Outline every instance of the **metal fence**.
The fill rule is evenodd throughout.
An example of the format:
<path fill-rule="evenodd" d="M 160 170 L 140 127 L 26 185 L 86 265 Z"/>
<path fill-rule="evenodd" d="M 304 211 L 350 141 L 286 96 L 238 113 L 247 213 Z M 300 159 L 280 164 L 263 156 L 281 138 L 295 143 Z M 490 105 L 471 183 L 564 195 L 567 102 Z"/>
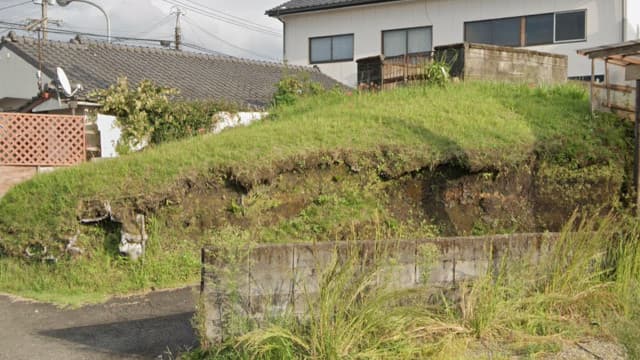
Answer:
<path fill-rule="evenodd" d="M 45 115 L 25 113 L 0 113 L 0 165 L 25 166 L 67 166 L 77 164 L 86 161 L 85 128 L 84 116 L 50 115 Z"/>

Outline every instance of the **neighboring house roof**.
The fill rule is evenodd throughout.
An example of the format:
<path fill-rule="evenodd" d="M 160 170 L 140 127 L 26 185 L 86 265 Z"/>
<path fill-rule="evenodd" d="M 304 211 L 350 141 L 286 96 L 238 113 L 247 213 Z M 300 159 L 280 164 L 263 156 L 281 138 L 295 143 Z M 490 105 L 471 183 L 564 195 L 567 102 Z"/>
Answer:
<path fill-rule="evenodd" d="M 276 89 L 277 82 L 285 76 L 307 74 L 311 80 L 316 81 L 328 88 L 340 84 L 313 67 L 287 66 L 281 63 L 250 60 L 221 55 L 211 55 L 157 48 L 149 48 L 111 44 L 103 42 L 89 41 L 77 37 L 70 42 L 42 41 L 43 71 L 49 78 L 55 79 L 57 66 L 64 69 L 72 83 L 80 83 L 84 87 L 83 94 L 87 94 L 94 90 L 106 88 L 115 83 L 118 77 L 126 76 L 133 84 L 148 79 L 160 85 L 179 89 L 181 97 L 191 100 L 223 100 L 260 108 L 268 106 Z M 0 40 L 0 48 L 5 47 L 38 68 L 38 42 L 34 39 L 11 35 Z"/>
<path fill-rule="evenodd" d="M 400 0 L 291 0 L 271 9 L 266 11 L 266 15 L 274 17 L 282 15 L 321 10 L 331 9 L 361 5 L 398 1 Z"/>

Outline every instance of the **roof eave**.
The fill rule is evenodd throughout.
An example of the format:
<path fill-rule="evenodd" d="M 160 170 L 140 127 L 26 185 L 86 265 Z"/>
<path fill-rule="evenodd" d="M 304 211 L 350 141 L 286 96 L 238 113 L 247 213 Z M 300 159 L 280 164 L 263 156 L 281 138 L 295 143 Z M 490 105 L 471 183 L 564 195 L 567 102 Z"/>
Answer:
<path fill-rule="evenodd" d="M 276 8 L 266 11 L 265 14 L 271 17 L 278 17 L 284 15 L 303 13 L 323 10 L 327 10 L 366 5 L 373 4 L 389 2 L 400 1 L 398 0 L 357 0 L 347 3 L 343 3 L 322 5 L 305 7 L 286 9 Z"/>

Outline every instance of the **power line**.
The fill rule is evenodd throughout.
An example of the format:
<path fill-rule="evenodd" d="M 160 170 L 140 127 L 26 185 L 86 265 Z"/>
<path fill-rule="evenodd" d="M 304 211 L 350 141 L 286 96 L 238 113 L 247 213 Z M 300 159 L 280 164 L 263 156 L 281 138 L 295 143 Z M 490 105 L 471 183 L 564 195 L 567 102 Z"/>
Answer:
<path fill-rule="evenodd" d="M 24 5 L 28 4 L 32 2 L 31 0 L 30 0 L 28 1 L 27 1 L 15 4 L 0 8 L 0 12 L 1 11 L 13 8 Z"/>
<path fill-rule="evenodd" d="M 216 19 L 251 30 L 275 36 L 281 36 L 280 32 L 276 29 L 271 28 L 240 17 L 235 16 L 201 5 L 196 6 L 188 3 L 183 0 L 167 0 L 175 5 L 186 7 L 202 15 Z M 192 2 L 190 3 L 194 4 L 196 3 Z"/>
<path fill-rule="evenodd" d="M 190 19 L 184 18 L 185 22 L 197 28 L 204 33 L 229 46 L 244 52 L 251 54 L 260 58 L 274 61 L 278 60 L 269 56 L 255 52 L 251 50 L 238 46 L 221 38 L 210 32 L 196 23 L 191 21 Z"/>
<path fill-rule="evenodd" d="M 55 29 L 48 29 L 48 32 L 53 33 L 59 34 L 74 35 L 80 35 L 97 38 L 107 38 L 107 35 L 93 33 L 87 32 L 79 32 L 72 29 L 64 28 L 57 28 Z M 116 35 L 111 37 L 121 41 L 142 41 L 158 43 L 163 39 L 139 38 L 137 37 Z M 26 31 L 23 24 L 1 21 L 0 22 L 0 28 L 14 30 Z"/>
<path fill-rule="evenodd" d="M 172 15 L 173 14 L 169 14 L 164 17 L 145 30 L 143 31 L 134 33 L 133 36 L 140 36 L 144 34 L 147 34 L 151 32 L 157 28 L 162 24 L 168 20 L 171 19 Z"/>
<path fill-rule="evenodd" d="M 179 0 L 162 0 L 162 1 L 171 5 L 184 7 L 184 8 L 204 16 L 237 26 L 243 29 L 252 31 L 271 36 L 282 37 L 282 34 L 269 28 L 263 26 L 249 21 L 250 20 L 238 20 L 220 15 L 208 10 L 202 9 Z"/>
<path fill-rule="evenodd" d="M 166 39 L 162 39 L 140 38 L 128 36 L 111 36 L 116 41 L 126 41 L 147 42 L 156 45 L 165 40 Z M 106 35 L 83 32 L 77 32 L 67 29 L 49 29 L 50 32 L 59 34 L 80 35 L 101 38 L 107 38 Z M 209 49 L 203 46 L 189 43 L 183 43 L 184 46 L 204 53 L 227 57 L 232 57 L 232 56 L 221 52 Z M 25 31 L 23 24 L 0 21 L 0 29 L 6 29 L 6 31 L 15 30 Z"/>
<path fill-rule="evenodd" d="M 278 29 L 274 28 L 254 22 L 250 20 L 240 17 L 209 7 L 198 2 L 193 0 L 178 0 L 181 1 L 190 3 L 207 10 L 239 21 L 248 23 L 254 25 L 254 26 L 263 28 L 268 31 L 272 31 L 280 34 Z"/>

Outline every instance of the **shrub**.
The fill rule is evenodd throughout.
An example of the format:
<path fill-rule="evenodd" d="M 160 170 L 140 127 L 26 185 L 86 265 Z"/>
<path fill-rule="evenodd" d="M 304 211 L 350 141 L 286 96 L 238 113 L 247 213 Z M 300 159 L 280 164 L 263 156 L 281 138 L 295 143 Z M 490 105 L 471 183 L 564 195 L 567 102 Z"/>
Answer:
<path fill-rule="evenodd" d="M 208 131 L 213 124 L 213 115 L 221 111 L 236 111 L 237 107 L 231 104 L 212 101 L 197 101 L 193 102 L 177 101 L 179 93 L 177 89 L 159 86 L 148 80 L 144 80 L 134 87 L 130 86 L 127 78 L 118 78 L 117 83 L 104 90 L 99 90 L 90 95 L 102 105 L 100 111 L 117 117 L 117 121 L 122 131 L 118 152 L 122 153 L 134 148 L 192 136 Z"/>
<path fill-rule="evenodd" d="M 434 59 L 433 61 L 426 64 L 424 70 L 424 75 L 425 81 L 427 85 L 434 85 L 442 87 L 450 80 L 450 73 L 452 65 L 450 65 L 456 61 L 455 57 L 449 61 L 447 61 L 446 53 L 438 59 Z"/>
<path fill-rule="evenodd" d="M 324 92 L 324 89 L 322 85 L 311 80 L 307 74 L 296 76 L 286 76 L 277 83 L 277 89 L 273 98 L 273 106 L 289 105 L 293 104 L 299 97 L 311 96 L 319 94 Z"/>

